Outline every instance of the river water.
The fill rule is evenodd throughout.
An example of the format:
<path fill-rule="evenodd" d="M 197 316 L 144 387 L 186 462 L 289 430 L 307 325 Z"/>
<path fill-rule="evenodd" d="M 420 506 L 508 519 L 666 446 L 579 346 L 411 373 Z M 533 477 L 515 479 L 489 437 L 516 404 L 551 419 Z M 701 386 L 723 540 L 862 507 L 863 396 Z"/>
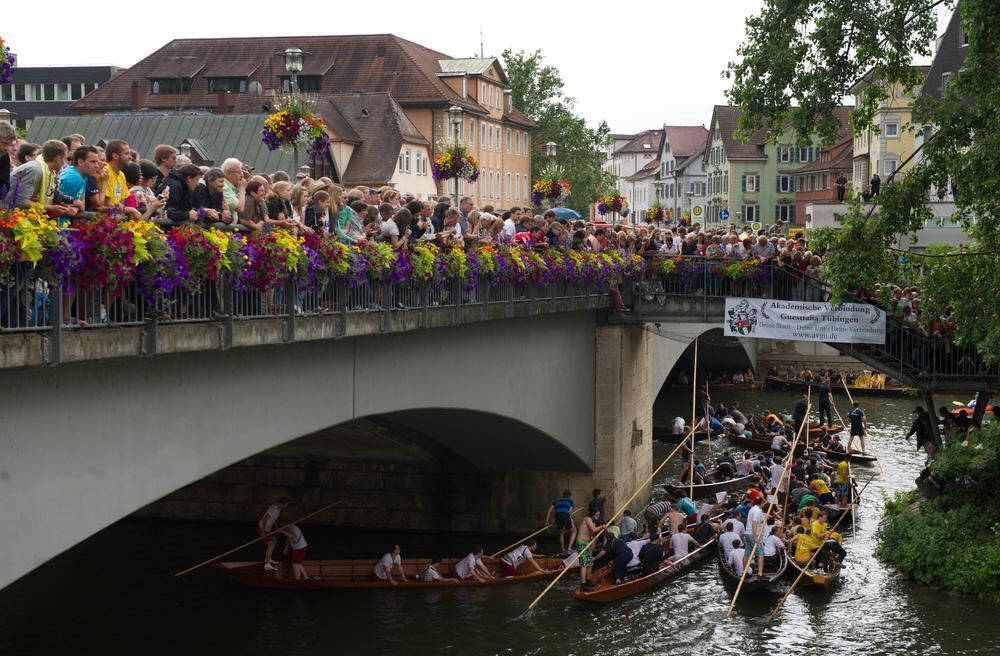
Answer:
<path fill-rule="evenodd" d="M 1000 654 L 999 607 L 924 587 L 898 576 L 873 556 L 882 493 L 911 488 L 922 462 L 913 445 L 902 440 L 910 422 L 914 399 L 862 399 L 885 470 L 867 489 L 855 535 L 847 534 L 848 568 L 834 592 L 794 591 L 773 623 L 764 621 L 778 597 L 741 597 L 730 620 L 725 616 L 730 599 L 713 561 L 707 561 L 683 577 L 646 594 L 604 607 L 585 606 L 569 598 L 573 583 L 567 575 L 528 616 L 519 617 L 544 584 L 441 591 L 343 591 L 312 593 L 268 592 L 241 587 L 206 569 L 177 580 L 172 573 L 252 537 L 252 526 L 125 521 L 98 534 L 0 592 L 0 654 L 14 656 L 41 654 L 229 655 L 432 654 L 643 655 L 704 653 L 748 656 L 805 653 L 811 655 Z M 309 528 L 310 557 L 376 557 L 395 540 L 403 544 L 405 556 L 464 553 L 474 536 L 442 536 Z M 746 392 L 716 400 L 739 400 L 744 410 L 792 408 L 793 394 Z M 690 395 L 663 400 L 655 410 L 658 424 L 667 424 L 674 414 L 690 414 Z M 855 474 L 864 482 L 878 467 L 856 467 Z M 656 463 L 670 451 L 657 444 Z M 503 538 L 492 536 L 487 546 L 502 546 Z M 664 479 L 677 471 L 672 462 L 664 470 Z M 253 549 L 246 558 L 260 557 Z"/>

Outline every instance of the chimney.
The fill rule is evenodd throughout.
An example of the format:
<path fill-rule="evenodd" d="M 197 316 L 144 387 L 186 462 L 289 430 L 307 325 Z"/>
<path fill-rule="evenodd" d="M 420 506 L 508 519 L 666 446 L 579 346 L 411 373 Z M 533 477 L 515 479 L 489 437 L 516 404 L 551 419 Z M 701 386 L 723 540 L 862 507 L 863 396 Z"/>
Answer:
<path fill-rule="evenodd" d="M 218 106 L 217 113 L 221 115 L 222 114 L 227 114 L 229 109 L 228 102 L 228 92 L 220 92 L 217 94 L 218 100 Z"/>
<path fill-rule="evenodd" d="M 139 111 L 141 108 L 141 86 L 139 81 L 133 81 L 130 88 L 130 106 L 132 111 Z"/>

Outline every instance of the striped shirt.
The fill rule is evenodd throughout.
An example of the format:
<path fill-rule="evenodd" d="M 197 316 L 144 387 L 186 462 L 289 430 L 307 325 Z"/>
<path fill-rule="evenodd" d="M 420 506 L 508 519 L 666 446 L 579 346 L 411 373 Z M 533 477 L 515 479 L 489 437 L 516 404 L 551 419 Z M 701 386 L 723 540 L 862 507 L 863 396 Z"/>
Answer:
<path fill-rule="evenodd" d="M 662 517 L 669 511 L 669 503 L 665 501 L 660 501 L 649 505 L 646 510 L 646 512 L 657 517 Z"/>
<path fill-rule="evenodd" d="M 572 499 L 573 498 L 565 497 L 554 500 L 552 504 L 555 513 L 570 513 L 576 505 Z"/>

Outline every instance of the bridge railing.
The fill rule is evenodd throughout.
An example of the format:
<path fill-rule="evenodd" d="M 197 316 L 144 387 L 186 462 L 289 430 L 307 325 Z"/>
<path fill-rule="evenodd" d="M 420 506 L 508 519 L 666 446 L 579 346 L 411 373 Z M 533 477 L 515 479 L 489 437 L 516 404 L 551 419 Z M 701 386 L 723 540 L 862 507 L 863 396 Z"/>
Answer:
<path fill-rule="evenodd" d="M 664 306 L 670 297 L 701 298 L 706 309 L 708 299 L 721 299 L 727 297 L 749 297 L 801 301 L 824 302 L 830 299 L 830 286 L 821 280 L 799 271 L 768 262 L 748 267 L 731 266 L 738 264 L 737 260 L 697 257 L 666 258 L 653 256 L 648 258 L 644 276 L 632 284 L 638 315 L 656 315 L 659 306 Z M 1000 383 L 1000 368 L 987 364 L 973 345 L 956 345 L 952 335 L 930 335 L 920 326 L 906 322 L 879 306 L 887 316 L 887 337 L 885 345 L 867 344 L 837 345 L 841 351 L 878 361 L 904 377 L 970 379 Z M 844 301 L 877 305 L 866 299 L 847 294 Z M 663 265 L 664 259 L 669 259 L 673 264 Z"/>

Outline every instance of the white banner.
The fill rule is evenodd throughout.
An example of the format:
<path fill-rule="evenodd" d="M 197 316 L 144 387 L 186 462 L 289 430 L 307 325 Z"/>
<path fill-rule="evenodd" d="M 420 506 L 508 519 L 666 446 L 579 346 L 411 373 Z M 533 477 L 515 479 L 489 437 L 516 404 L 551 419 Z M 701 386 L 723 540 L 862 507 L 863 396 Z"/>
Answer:
<path fill-rule="evenodd" d="M 835 307 L 828 303 L 747 298 L 726 298 L 723 334 L 728 336 L 807 341 L 885 344 L 885 313 L 875 306 L 866 304 L 844 303 Z"/>

